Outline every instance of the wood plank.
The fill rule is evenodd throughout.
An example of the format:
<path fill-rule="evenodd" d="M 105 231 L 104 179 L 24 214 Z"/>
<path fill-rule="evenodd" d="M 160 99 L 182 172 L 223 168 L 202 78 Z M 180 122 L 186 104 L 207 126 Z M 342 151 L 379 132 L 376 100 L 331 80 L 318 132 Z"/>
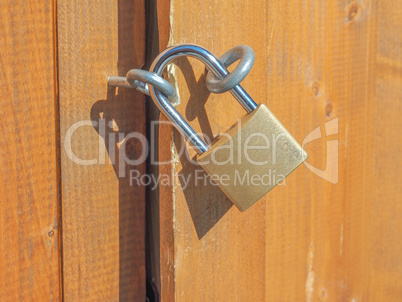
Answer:
<path fill-rule="evenodd" d="M 159 159 L 173 159 L 174 165 L 161 168 L 161 173 L 174 173 L 174 185 L 159 188 L 161 232 L 161 301 L 305 301 L 327 300 L 376 301 L 399 301 L 402 288 L 402 269 L 400 259 L 402 236 L 400 201 L 402 197 L 399 154 L 401 150 L 400 120 L 401 106 L 401 57 L 400 53 L 401 11 L 392 3 L 377 1 L 302 1 L 290 2 L 280 1 L 258 2 L 245 0 L 212 2 L 197 1 L 190 5 L 184 0 L 171 0 L 169 7 L 166 3 L 158 6 L 161 48 L 175 43 L 193 43 L 200 44 L 218 55 L 239 44 L 248 44 L 256 51 L 256 63 L 243 85 L 256 101 L 265 103 L 300 143 L 315 129 L 323 136 L 305 145 L 310 165 L 327 172 L 311 171 L 304 165 L 290 175 L 283 186 L 278 187 L 244 213 L 240 213 L 216 187 L 191 185 L 184 188 L 183 177 L 194 177 L 196 169 L 184 156 L 177 158 L 183 140 L 176 131 L 166 130 L 159 144 Z M 178 83 L 181 101 L 178 109 L 196 130 L 211 135 L 224 131 L 245 112 L 229 95 L 210 95 L 206 92 L 204 66 L 192 59 L 177 60 L 178 67 L 170 74 Z M 170 31 L 165 28 L 170 16 Z M 196 153 L 188 147 L 191 158 Z"/>
<path fill-rule="evenodd" d="M 159 186 L 154 194 L 158 196 L 159 210 L 159 241 L 159 277 L 156 284 L 160 297 L 161 301 L 175 301 L 175 279 L 174 274 L 175 270 L 174 266 L 175 262 L 174 225 L 173 221 L 174 217 L 174 196 L 173 192 L 175 188 L 170 180 L 169 185 Z M 158 119 L 162 122 L 158 129 L 158 135 L 154 144 L 158 146 L 158 160 L 161 162 L 170 162 L 172 159 L 172 145 L 173 129 L 167 122 L 167 118 L 161 114 L 157 108 L 153 108 L 156 112 L 152 112 L 157 123 Z M 168 1 L 157 1 L 157 22 L 159 38 L 159 50 L 162 51 L 168 46 L 170 34 L 170 0 Z M 168 175 L 171 179 L 172 171 L 172 166 L 168 164 L 159 166 L 155 174 L 160 175 Z"/>
<path fill-rule="evenodd" d="M 367 251 L 368 255 L 361 264 L 362 268 L 369 267 L 366 278 L 369 287 L 377 290 L 367 290 L 366 296 L 373 301 L 400 301 L 402 296 L 402 238 L 402 202 L 402 176 L 399 172 L 402 168 L 400 157 L 402 149 L 401 135 L 399 130 L 402 126 L 400 115 L 402 111 L 402 55 L 401 51 L 402 39 L 402 1 L 389 2 L 377 1 L 378 16 L 385 16 L 378 18 L 377 23 L 375 69 L 375 81 L 373 87 L 375 94 L 374 134 L 373 179 L 372 184 L 373 195 L 367 207 L 371 216 L 367 216 L 366 224 L 367 228 L 365 232 L 368 239 L 363 249 Z"/>
<path fill-rule="evenodd" d="M 44 1 L 0 1 L 0 44 L 2 48 L 0 55 L 0 91 L 1 101 L 0 122 L 2 133 L 0 140 L 2 155 L 0 161 L 0 210 L 0 301 L 57 301 L 60 295 L 59 274 L 59 249 L 58 240 L 59 234 L 58 211 L 59 205 L 57 151 L 56 145 L 55 76 L 53 0 Z"/>
<path fill-rule="evenodd" d="M 107 89 L 107 78 L 112 75 L 124 75 L 130 68 L 141 68 L 144 63 L 145 49 L 145 14 L 144 1 L 82 1 L 60 0 L 57 7 L 58 24 L 60 102 L 62 157 L 62 206 L 63 228 L 63 276 L 65 301 L 145 301 L 145 189 L 134 182 L 130 185 L 129 170 L 136 170 L 141 174 L 145 173 L 145 163 L 130 165 L 123 158 L 137 159 L 143 150 L 137 138 L 123 139 L 131 133 L 145 134 L 145 108 L 143 95 L 134 91 Z M 88 165 L 73 162 L 68 145 L 79 159 L 95 159 L 94 164 Z M 72 126 L 83 121 L 95 121 L 94 127 L 90 124 L 77 128 L 70 139 L 68 135 Z"/>

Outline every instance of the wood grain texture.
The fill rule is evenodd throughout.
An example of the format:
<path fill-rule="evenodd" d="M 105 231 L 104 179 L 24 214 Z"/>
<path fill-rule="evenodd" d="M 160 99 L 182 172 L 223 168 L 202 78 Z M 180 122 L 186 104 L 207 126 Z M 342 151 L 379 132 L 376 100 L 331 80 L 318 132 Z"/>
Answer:
<path fill-rule="evenodd" d="M 256 65 L 242 84 L 256 101 L 265 103 L 300 143 L 312 132 L 321 136 L 305 145 L 310 166 L 324 171 L 310 170 L 307 165 L 299 168 L 288 177 L 284 185 L 276 188 L 246 212 L 240 213 L 215 186 L 185 185 L 183 177 L 194 177 L 198 168 L 178 153 L 184 141 L 177 132 L 167 128 L 159 144 L 159 159 L 173 159 L 174 164 L 160 169 L 175 176 L 173 185 L 160 187 L 161 255 L 161 301 L 400 301 L 402 297 L 402 214 L 401 159 L 401 134 L 402 60 L 400 48 L 402 36 L 402 16 L 401 1 L 259 1 L 195 1 L 171 0 L 169 8 L 165 3 L 158 6 L 161 49 L 167 44 L 188 43 L 200 44 L 218 55 L 239 44 L 249 44 L 256 52 Z M 206 92 L 204 65 L 192 59 L 181 59 L 171 73 L 178 83 L 181 102 L 178 109 L 194 128 L 210 136 L 226 129 L 245 112 L 229 94 L 211 96 Z M 196 153 L 187 147 L 191 159 Z M 170 29 L 165 28 L 170 16 Z"/>
<path fill-rule="evenodd" d="M 145 163 L 129 164 L 125 159 L 139 159 L 143 147 L 137 138 L 126 138 L 128 134 L 139 133 L 145 136 L 145 108 L 143 95 L 134 91 L 125 89 L 108 89 L 107 80 L 110 75 L 125 75 L 130 68 L 141 68 L 144 63 L 145 49 L 145 20 L 144 1 L 83 1 L 59 0 L 57 8 L 58 18 L 59 72 L 62 161 L 63 272 L 64 292 L 64 301 L 145 301 L 145 188 L 134 182 L 130 183 L 130 170 L 134 170 L 141 174 L 145 173 Z M 79 159 L 96 161 L 89 165 L 73 162 L 67 147 L 70 142 L 72 151 Z M 72 126 L 84 121 L 88 123 L 77 128 L 69 139 L 68 133 Z"/>
<path fill-rule="evenodd" d="M 0 8 L 0 96 L 1 100 L 0 121 L 2 132 L 0 139 L 1 154 L 0 168 L 0 301 L 58 301 L 60 296 L 58 239 L 59 235 L 58 210 L 59 204 L 56 135 L 55 86 L 54 30 L 53 1 L 0 1 Z"/>
<path fill-rule="evenodd" d="M 174 196 L 173 192 L 175 188 L 170 181 L 170 185 L 160 186 L 157 189 L 159 208 L 159 276 L 157 286 L 160 296 L 161 301 L 174 301 L 175 287 L 174 267 L 175 257 L 174 230 L 173 232 L 174 224 L 173 220 L 174 216 Z M 158 147 L 158 158 L 160 162 L 170 162 L 172 159 L 172 149 L 173 145 L 172 136 L 174 132 L 171 126 L 164 123 L 169 120 L 161 114 L 159 114 L 159 119 L 162 122 L 158 129 L 158 140 L 156 143 Z M 157 1 L 157 21 L 159 40 L 159 50 L 162 51 L 168 46 L 170 35 L 170 1 Z M 160 165 L 158 171 L 159 175 L 172 175 L 173 170 L 171 164 Z M 156 112 L 155 116 L 158 116 Z"/>

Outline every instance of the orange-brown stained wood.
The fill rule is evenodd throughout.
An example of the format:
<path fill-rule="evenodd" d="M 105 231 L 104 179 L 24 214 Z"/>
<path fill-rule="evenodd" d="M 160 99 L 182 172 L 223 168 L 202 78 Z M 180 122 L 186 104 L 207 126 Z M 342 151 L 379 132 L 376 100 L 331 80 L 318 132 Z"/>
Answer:
<path fill-rule="evenodd" d="M 174 275 L 175 271 L 174 265 L 175 261 L 175 249 L 173 229 L 174 225 L 173 219 L 174 215 L 174 201 L 175 195 L 173 192 L 175 188 L 170 180 L 169 185 L 158 187 L 159 199 L 159 258 L 160 272 L 157 280 L 161 282 L 157 284 L 160 297 L 163 301 L 174 301 L 175 287 L 175 279 Z M 164 50 L 169 42 L 170 24 L 169 16 L 170 14 L 170 1 L 157 1 L 157 18 L 159 38 L 159 47 L 160 51 Z M 172 162 L 172 156 L 171 152 L 173 143 L 172 138 L 172 127 L 164 123 L 168 121 L 165 116 L 160 115 L 161 124 L 159 127 L 158 156 L 159 162 Z M 159 175 L 172 175 L 173 170 L 170 164 L 159 166 Z"/>
<path fill-rule="evenodd" d="M 145 173 L 145 164 L 127 165 L 125 158 L 132 160 L 138 159 L 143 149 L 137 138 L 125 139 L 131 132 L 145 135 L 145 107 L 143 95 L 133 90 L 107 88 L 108 75 L 125 75 L 130 68 L 142 68 L 145 55 L 145 1 L 83 1 L 59 0 L 57 5 L 58 23 L 60 110 L 61 138 L 63 246 L 63 280 L 65 301 L 145 301 L 145 188 L 138 186 L 136 181 L 130 182 L 130 170 L 134 170 L 134 176 Z"/>
<path fill-rule="evenodd" d="M 256 60 L 253 69 L 242 85 L 257 102 L 265 103 L 300 143 L 311 133 L 310 140 L 305 147 L 310 159 L 286 179 L 284 185 L 276 188 L 244 213 L 239 212 L 217 187 L 210 185 L 193 185 L 197 167 L 178 154 L 183 142 L 178 132 L 163 128 L 159 148 L 160 160 L 173 159 L 174 164 L 161 168 L 160 172 L 175 174 L 173 186 L 160 187 L 161 255 L 161 301 L 400 301 L 402 297 L 402 208 L 401 163 L 399 156 L 401 149 L 402 60 L 400 48 L 402 36 L 402 1 L 272 1 L 226 0 L 218 2 L 171 0 L 170 6 L 165 3 L 158 6 L 161 49 L 168 43 L 197 43 L 219 55 L 238 44 L 247 44 L 255 50 Z M 181 102 L 178 109 L 194 128 L 210 137 L 225 130 L 245 113 L 230 94 L 210 95 L 206 91 L 204 66 L 193 59 L 180 59 L 172 73 L 178 83 Z M 195 155 L 194 150 L 188 149 L 191 157 Z M 170 16 L 170 31 L 166 27 Z M 183 182 L 190 176 L 190 184 Z"/>
<path fill-rule="evenodd" d="M 58 206 L 59 202 L 56 136 L 54 34 L 53 29 L 53 1 L 0 1 L 0 96 L 1 100 L 0 121 L 1 128 L 0 145 L 1 154 L 0 167 L 0 301 L 58 301 L 60 296 L 58 236 L 59 238 Z"/>

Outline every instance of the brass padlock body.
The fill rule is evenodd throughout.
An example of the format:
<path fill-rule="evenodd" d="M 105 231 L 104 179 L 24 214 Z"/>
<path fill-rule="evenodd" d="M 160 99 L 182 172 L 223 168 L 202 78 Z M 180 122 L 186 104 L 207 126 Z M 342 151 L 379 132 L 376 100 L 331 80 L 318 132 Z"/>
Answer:
<path fill-rule="evenodd" d="M 287 176 L 307 158 L 307 154 L 281 123 L 264 104 L 260 104 L 257 109 L 246 115 L 238 122 L 223 134 L 214 142 L 209 150 L 197 157 L 197 161 L 233 203 L 243 212 L 256 202 Z"/>

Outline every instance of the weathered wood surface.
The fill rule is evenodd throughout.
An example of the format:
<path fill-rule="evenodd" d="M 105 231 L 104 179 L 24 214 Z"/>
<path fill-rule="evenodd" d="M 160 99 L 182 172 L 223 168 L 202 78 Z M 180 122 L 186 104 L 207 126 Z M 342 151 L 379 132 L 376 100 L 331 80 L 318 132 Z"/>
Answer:
<path fill-rule="evenodd" d="M 58 301 L 60 296 L 59 257 L 58 239 L 59 235 L 58 211 L 59 205 L 57 147 L 56 143 L 57 131 L 56 126 L 55 83 L 54 36 L 53 1 L 0 1 L 0 96 L 1 100 L 0 121 L 1 128 L 0 145 L 1 154 L 0 167 L 0 301 Z"/>
<path fill-rule="evenodd" d="M 145 135 L 145 108 L 143 95 L 135 91 L 108 89 L 107 80 L 110 75 L 124 75 L 130 68 L 141 68 L 144 63 L 145 51 L 145 1 L 83 1 L 59 0 L 57 4 L 61 141 L 61 165 L 63 240 L 63 280 L 65 301 L 145 301 L 145 188 L 129 182 L 130 168 L 145 174 L 145 163 L 132 166 L 125 163 L 124 158 L 137 159 L 141 153 L 141 145 L 137 138 L 123 139 L 134 131 Z M 96 161 L 89 165 L 74 163 L 68 151 L 68 142 L 71 142 L 71 151 L 80 159 Z M 68 133 L 72 126 L 83 121 L 94 121 L 94 127 L 90 123 L 76 129 L 69 140 Z"/>
<path fill-rule="evenodd" d="M 288 177 L 284 185 L 277 188 L 244 213 L 240 213 L 215 186 L 190 186 L 185 187 L 181 177 L 195 174 L 196 167 L 176 155 L 182 143 L 180 135 L 168 128 L 160 128 L 159 160 L 173 160 L 174 164 L 161 167 L 160 173 L 174 173 L 174 185 L 160 187 L 161 291 L 162 301 L 400 301 L 402 296 L 402 214 L 401 142 L 402 55 L 400 50 L 402 35 L 402 1 L 276 1 L 259 2 L 244 0 L 219 2 L 171 0 L 170 5 L 164 1 L 158 3 L 160 48 L 164 49 L 167 44 L 186 43 L 200 44 L 218 55 L 239 44 L 249 44 L 256 52 L 256 62 L 250 74 L 242 84 L 256 101 L 265 103 L 300 143 L 315 129 L 322 137 L 306 144 L 309 165 L 327 171 L 320 175 L 335 183 L 330 183 L 303 165 Z M 172 73 L 178 83 L 181 101 L 178 109 L 196 130 L 209 135 L 224 131 L 245 112 L 230 94 L 210 95 L 206 92 L 204 66 L 192 59 L 182 59 Z M 191 157 L 196 154 L 189 148 Z"/>

